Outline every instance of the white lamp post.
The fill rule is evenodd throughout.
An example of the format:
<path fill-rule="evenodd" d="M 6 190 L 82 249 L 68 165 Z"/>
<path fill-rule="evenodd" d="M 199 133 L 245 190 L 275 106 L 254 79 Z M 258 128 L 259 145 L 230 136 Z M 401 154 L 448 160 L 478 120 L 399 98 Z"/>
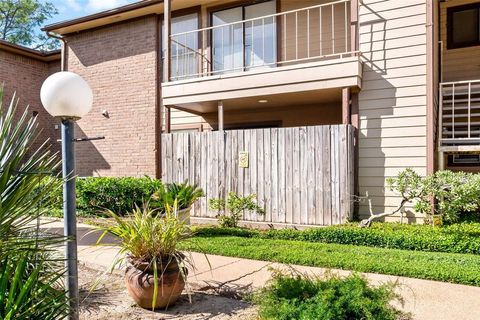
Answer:
<path fill-rule="evenodd" d="M 67 270 L 66 281 L 67 295 L 70 305 L 70 319 L 75 320 L 79 319 L 78 310 L 79 306 L 78 287 L 77 246 L 76 213 L 75 172 L 74 135 L 74 122 L 87 114 L 91 110 L 93 101 L 93 94 L 91 89 L 85 80 L 77 74 L 70 72 L 59 72 L 52 75 L 46 79 L 42 86 L 40 94 L 42 103 L 47 112 L 51 115 L 61 120 L 62 148 L 62 170 L 64 182 L 63 193 L 64 235 L 68 238 L 65 250 L 66 266 Z"/>

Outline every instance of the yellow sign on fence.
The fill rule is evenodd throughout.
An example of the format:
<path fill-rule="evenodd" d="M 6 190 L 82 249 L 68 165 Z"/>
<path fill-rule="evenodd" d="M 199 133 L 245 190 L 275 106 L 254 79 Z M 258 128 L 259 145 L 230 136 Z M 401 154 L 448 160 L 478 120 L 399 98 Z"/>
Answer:
<path fill-rule="evenodd" d="M 242 168 L 248 168 L 249 166 L 249 153 L 245 151 L 240 151 L 239 154 L 239 167 Z"/>

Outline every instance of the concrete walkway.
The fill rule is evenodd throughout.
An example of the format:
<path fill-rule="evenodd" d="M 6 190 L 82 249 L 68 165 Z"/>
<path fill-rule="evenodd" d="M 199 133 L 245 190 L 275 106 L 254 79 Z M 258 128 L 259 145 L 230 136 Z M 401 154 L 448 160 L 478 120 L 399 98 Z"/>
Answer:
<path fill-rule="evenodd" d="M 480 320 L 480 288 L 476 287 L 424 280 L 376 274 L 365 274 L 373 285 L 390 281 L 398 281 L 400 285 L 399 292 L 406 301 L 402 309 L 413 314 L 414 319 L 425 320 L 453 320 L 457 319 L 468 320 Z M 285 265 L 260 261 L 211 255 L 205 256 L 201 254 L 193 253 L 192 256 L 197 270 L 190 271 L 190 281 L 221 290 L 244 290 L 263 286 L 270 278 L 269 267 L 280 268 L 286 268 Z M 118 247 L 93 246 L 98 238 L 98 234 L 84 235 L 91 229 L 89 225 L 78 224 L 78 231 L 80 240 L 78 253 L 80 262 L 92 267 L 104 269 L 110 266 L 118 252 Z M 324 273 L 326 269 L 320 268 L 293 266 L 297 270 L 307 273 L 320 275 Z M 62 222 L 55 222 L 49 225 L 50 230 L 56 232 L 63 232 Z M 343 276 L 350 272 L 340 270 L 331 270 Z"/>

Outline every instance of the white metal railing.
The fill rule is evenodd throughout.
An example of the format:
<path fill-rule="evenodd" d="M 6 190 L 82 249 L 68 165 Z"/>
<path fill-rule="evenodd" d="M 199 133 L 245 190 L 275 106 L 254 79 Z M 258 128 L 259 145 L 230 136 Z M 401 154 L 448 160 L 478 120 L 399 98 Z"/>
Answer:
<path fill-rule="evenodd" d="M 348 56 L 358 53 L 351 50 L 350 37 L 350 0 L 341 0 L 332 2 L 230 23 L 218 25 L 191 31 L 172 34 L 170 38 L 170 80 L 179 80 L 204 76 L 234 72 L 241 72 L 258 68 L 268 68 L 296 63 Z"/>
<path fill-rule="evenodd" d="M 440 140 L 441 144 L 465 144 L 480 143 L 480 80 L 447 82 L 440 84 L 440 99 L 439 118 Z"/>

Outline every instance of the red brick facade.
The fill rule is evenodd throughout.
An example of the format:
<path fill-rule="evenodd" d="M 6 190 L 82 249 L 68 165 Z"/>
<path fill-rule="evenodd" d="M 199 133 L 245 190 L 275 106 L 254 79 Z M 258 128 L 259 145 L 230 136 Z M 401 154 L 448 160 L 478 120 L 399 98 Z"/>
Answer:
<path fill-rule="evenodd" d="M 39 125 L 41 132 L 36 144 L 38 146 L 50 137 L 50 141 L 55 151 L 60 150 L 60 145 L 57 141 L 60 137 L 60 130 L 55 126 L 59 123 L 45 111 L 40 100 L 40 89 L 43 82 L 50 74 L 55 72 L 60 71 L 60 60 L 49 62 L 41 61 L 41 60 L 8 51 L 0 48 L 0 85 L 4 83 L 4 91 L 5 95 L 3 101 L 4 106 L 9 104 L 14 93 L 19 100 L 18 105 L 20 111 L 22 111 L 29 105 L 30 114 L 38 113 Z"/>
<path fill-rule="evenodd" d="M 104 140 L 78 143 L 76 147 L 77 171 L 80 176 L 156 176 L 156 138 L 157 105 L 156 100 L 158 87 L 157 82 L 157 16 L 146 17 L 66 36 L 68 49 L 67 54 L 67 69 L 80 75 L 90 84 L 94 92 L 94 109 L 84 118 L 78 122 L 77 136 L 105 136 Z M 104 116 L 104 111 L 109 114 Z"/>

